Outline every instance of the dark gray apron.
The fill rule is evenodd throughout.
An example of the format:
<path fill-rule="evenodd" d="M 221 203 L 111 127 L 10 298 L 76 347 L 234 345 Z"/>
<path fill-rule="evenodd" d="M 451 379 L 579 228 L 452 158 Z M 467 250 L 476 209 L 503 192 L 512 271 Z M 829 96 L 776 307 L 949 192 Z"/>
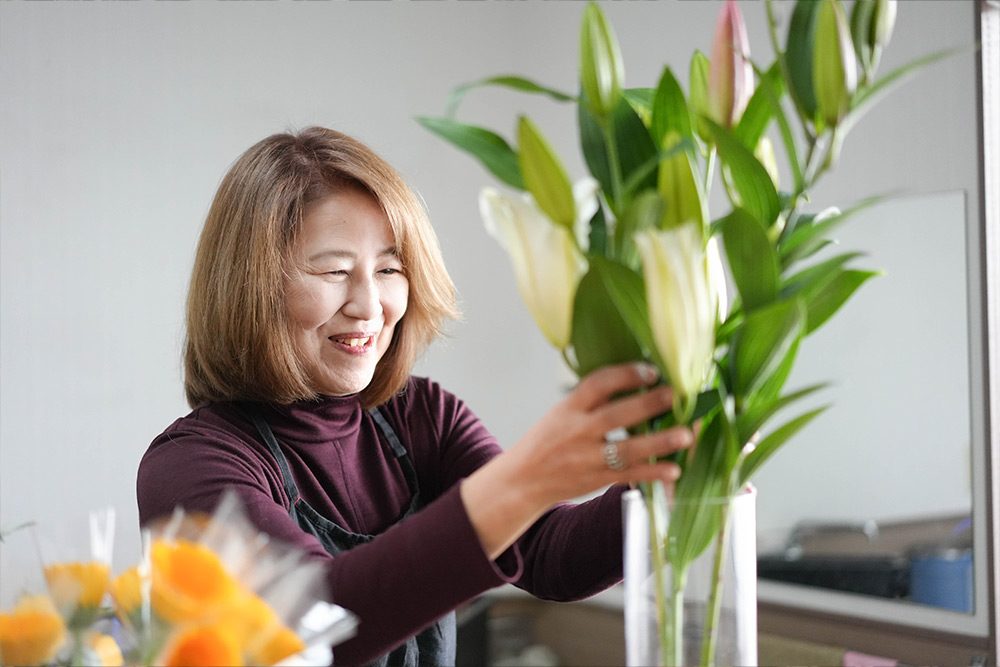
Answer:
<path fill-rule="evenodd" d="M 244 405 L 245 411 L 252 420 L 278 464 L 290 503 L 289 515 L 302 529 L 316 537 L 328 553 L 335 557 L 345 551 L 374 539 L 374 535 L 352 533 L 321 515 L 301 498 L 285 458 L 273 433 L 262 417 L 250 405 Z M 369 665 L 380 667 L 442 667 L 455 665 L 456 637 L 455 613 L 451 612 L 389 653 L 378 658 Z M 411 494 L 411 502 L 400 522 L 422 507 L 417 476 L 411 457 L 382 413 L 373 407 L 369 412 L 387 440 L 403 471 Z"/>

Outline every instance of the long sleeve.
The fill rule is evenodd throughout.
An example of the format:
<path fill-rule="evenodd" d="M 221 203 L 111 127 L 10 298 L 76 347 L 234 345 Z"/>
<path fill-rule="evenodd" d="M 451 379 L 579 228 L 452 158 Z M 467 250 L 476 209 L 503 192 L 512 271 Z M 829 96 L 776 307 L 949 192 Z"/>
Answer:
<path fill-rule="evenodd" d="M 288 516 L 292 499 L 287 497 L 278 465 L 248 422 L 228 405 L 202 407 L 174 424 L 154 440 L 139 466 L 137 484 L 140 520 L 144 525 L 171 512 L 177 504 L 188 510 L 211 512 L 226 488 L 236 489 L 254 526 L 278 540 L 294 546 L 327 565 L 330 599 L 356 614 L 360 620 L 358 636 L 335 648 L 336 664 L 362 664 L 382 655 L 463 603 L 496 586 L 509 582 L 546 599 L 573 600 L 594 594 L 621 579 L 621 535 L 620 490 L 613 489 L 601 497 L 578 506 L 567 504 L 552 509 L 496 561 L 490 561 L 483 551 L 460 498 L 460 481 L 503 451 L 465 404 L 430 381 L 412 380 L 404 398 L 381 407 L 413 457 L 425 506 L 402 522 L 396 523 L 410 495 L 394 457 L 387 454 L 369 417 L 356 406 L 339 403 L 273 408 L 267 415 L 304 500 L 324 516 L 351 531 L 376 535 L 371 541 L 334 557 Z"/>

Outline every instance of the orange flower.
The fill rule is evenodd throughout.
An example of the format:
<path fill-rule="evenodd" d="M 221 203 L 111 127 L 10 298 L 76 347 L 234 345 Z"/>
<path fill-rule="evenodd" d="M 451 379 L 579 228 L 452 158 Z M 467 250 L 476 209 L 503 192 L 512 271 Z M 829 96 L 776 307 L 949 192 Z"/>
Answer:
<path fill-rule="evenodd" d="M 67 639 L 66 629 L 61 616 L 50 598 L 43 595 L 22 597 L 10 613 L 0 613 L 0 665 L 38 665 L 50 662 Z"/>
<path fill-rule="evenodd" d="M 250 663 L 258 665 L 272 665 L 303 650 L 305 645 L 295 632 L 287 628 L 267 602 L 255 594 L 247 592 L 245 596 L 222 617 L 221 622 L 229 625 L 236 631 Z"/>
<path fill-rule="evenodd" d="M 293 631 L 282 625 L 269 635 L 265 641 L 253 647 L 249 655 L 252 664 L 267 665 L 274 665 L 281 661 L 302 651 L 306 648 L 301 638 Z"/>
<path fill-rule="evenodd" d="M 45 577 L 51 594 L 57 606 L 61 609 L 83 607 L 94 607 L 99 606 L 110 584 L 110 567 L 105 563 L 96 561 L 72 562 L 51 564 L 44 568 Z"/>
<path fill-rule="evenodd" d="M 157 614 L 171 623 L 213 617 L 238 601 L 240 590 L 238 582 L 228 573 L 216 554 L 208 547 L 179 539 L 176 543 L 154 542 L 152 549 L 153 581 L 152 586 L 152 597 L 153 607 Z"/>
<path fill-rule="evenodd" d="M 100 660 L 100 664 L 104 667 L 122 667 L 124 664 L 124 659 L 121 651 L 118 645 L 110 635 L 99 633 L 95 633 L 89 637 L 88 643 L 90 647 Z"/>
<path fill-rule="evenodd" d="M 213 667 L 217 666 L 236 667 L 244 665 L 243 658 L 236 633 L 226 626 L 211 625 L 207 626 L 198 626 L 179 632 L 169 644 L 161 660 L 156 663 L 169 667 Z"/>

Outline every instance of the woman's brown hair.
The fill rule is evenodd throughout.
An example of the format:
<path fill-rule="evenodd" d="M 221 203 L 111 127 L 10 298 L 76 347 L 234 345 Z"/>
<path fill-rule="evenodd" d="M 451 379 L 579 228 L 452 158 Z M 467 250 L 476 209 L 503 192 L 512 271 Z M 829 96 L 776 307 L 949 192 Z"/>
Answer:
<path fill-rule="evenodd" d="M 304 214 L 311 204 L 347 188 L 361 187 L 375 198 L 388 218 L 409 284 L 408 307 L 368 387 L 360 393 L 365 408 L 383 403 L 403 388 L 418 356 L 441 331 L 445 320 L 457 316 L 453 285 L 444 265 L 438 242 L 423 207 L 399 174 L 370 148 L 345 134 L 314 126 L 297 133 L 275 134 L 257 143 L 240 156 L 222 180 L 208 214 L 197 249 L 187 303 L 187 331 L 184 356 L 186 398 L 192 407 L 214 400 L 260 400 L 286 403 L 318 396 L 297 357 L 285 313 L 284 277 Z"/>

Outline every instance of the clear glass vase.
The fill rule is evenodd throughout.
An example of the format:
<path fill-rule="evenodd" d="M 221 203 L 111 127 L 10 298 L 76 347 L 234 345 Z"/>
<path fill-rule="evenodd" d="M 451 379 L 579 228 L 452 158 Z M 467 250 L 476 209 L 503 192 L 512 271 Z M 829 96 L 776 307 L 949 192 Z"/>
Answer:
<path fill-rule="evenodd" d="M 661 496 L 655 504 L 656 520 L 651 513 L 654 503 L 651 491 L 630 490 L 623 495 L 625 543 L 625 616 L 626 662 L 630 667 L 669 665 L 733 665 L 752 666 L 757 664 L 756 527 L 756 491 L 750 487 L 735 496 L 699 500 L 698 510 L 716 513 L 715 529 L 706 534 L 707 547 L 679 572 L 671 563 L 669 522 L 693 508 L 680 507 L 679 501 Z M 659 554 L 654 552 L 653 531 L 661 533 Z"/>

